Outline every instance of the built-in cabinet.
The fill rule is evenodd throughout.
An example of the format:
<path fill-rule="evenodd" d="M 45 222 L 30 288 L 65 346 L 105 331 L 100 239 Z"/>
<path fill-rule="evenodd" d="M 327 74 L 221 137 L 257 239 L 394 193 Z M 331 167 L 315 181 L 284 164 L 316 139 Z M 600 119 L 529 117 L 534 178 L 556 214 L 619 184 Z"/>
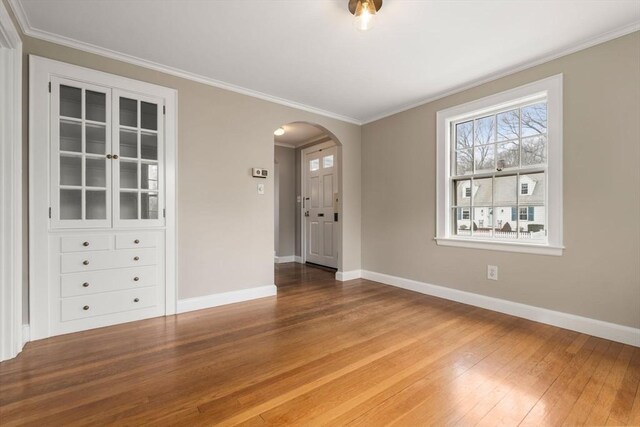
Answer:
<path fill-rule="evenodd" d="M 31 95 L 33 105 L 30 114 L 32 133 L 30 137 L 31 171 L 30 195 L 35 204 L 31 210 L 30 320 L 33 339 L 174 313 L 175 306 L 175 91 L 161 87 L 37 57 L 31 57 Z"/>

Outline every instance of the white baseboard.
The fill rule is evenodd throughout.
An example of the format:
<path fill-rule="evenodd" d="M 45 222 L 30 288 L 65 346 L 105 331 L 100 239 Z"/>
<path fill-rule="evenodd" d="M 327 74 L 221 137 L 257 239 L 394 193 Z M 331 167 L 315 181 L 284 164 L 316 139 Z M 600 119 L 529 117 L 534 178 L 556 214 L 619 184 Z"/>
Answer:
<path fill-rule="evenodd" d="M 29 324 L 24 324 L 22 328 L 22 344 L 23 346 L 30 341 L 30 328 Z"/>
<path fill-rule="evenodd" d="M 362 270 L 362 278 L 433 296 L 495 311 L 571 330 L 622 343 L 640 347 L 640 329 L 630 327 L 533 306 L 458 290 L 380 273 Z"/>
<path fill-rule="evenodd" d="M 277 291 L 276 285 L 268 285 L 266 286 L 256 287 L 252 288 L 209 295 L 187 299 L 179 300 L 177 304 L 177 313 L 183 313 L 191 311 L 203 309 L 240 302 L 276 295 Z"/>
<path fill-rule="evenodd" d="M 289 255 L 291 256 L 276 256 L 274 261 L 276 262 L 274 263 L 287 263 L 296 262 L 296 257 L 293 255 Z"/>
<path fill-rule="evenodd" d="M 295 256 L 295 262 L 298 263 L 304 263 L 301 256 Z"/>
<path fill-rule="evenodd" d="M 335 279 L 338 281 L 346 281 L 361 278 L 362 274 L 361 270 L 354 270 L 350 271 L 346 271 L 346 272 L 341 271 L 337 271 L 335 275 Z"/>

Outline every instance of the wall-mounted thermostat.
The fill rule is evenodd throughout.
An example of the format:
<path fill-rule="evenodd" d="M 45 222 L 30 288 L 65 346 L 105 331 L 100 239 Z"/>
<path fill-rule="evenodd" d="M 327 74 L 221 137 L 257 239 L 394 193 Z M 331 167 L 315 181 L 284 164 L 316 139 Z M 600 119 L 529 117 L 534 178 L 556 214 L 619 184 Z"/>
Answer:
<path fill-rule="evenodd" d="M 252 176 L 254 177 L 263 178 L 267 178 L 268 172 L 266 169 L 260 168 L 253 168 L 252 171 Z"/>

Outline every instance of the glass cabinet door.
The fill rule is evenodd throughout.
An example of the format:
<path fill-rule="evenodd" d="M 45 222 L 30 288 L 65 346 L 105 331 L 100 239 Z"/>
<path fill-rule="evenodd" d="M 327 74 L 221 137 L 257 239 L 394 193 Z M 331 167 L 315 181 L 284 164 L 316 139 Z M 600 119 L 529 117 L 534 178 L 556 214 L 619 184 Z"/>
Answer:
<path fill-rule="evenodd" d="M 114 121 L 113 128 L 114 158 L 114 190 L 113 194 L 114 214 L 114 226 L 120 227 L 135 226 L 164 225 L 163 198 L 163 121 L 162 100 L 114 90 L 113 95 L 113 113 Z"/>
<path fill-rule="evenodd" d="M 111 144 L 111 93 L 111 89 L 59 78 L 52 78 L 51 85 L 51 174 L 51 219 L 53 228 L 70 228 L 107 227 L 111 225 L 111 162 L 110 158 Z"/>

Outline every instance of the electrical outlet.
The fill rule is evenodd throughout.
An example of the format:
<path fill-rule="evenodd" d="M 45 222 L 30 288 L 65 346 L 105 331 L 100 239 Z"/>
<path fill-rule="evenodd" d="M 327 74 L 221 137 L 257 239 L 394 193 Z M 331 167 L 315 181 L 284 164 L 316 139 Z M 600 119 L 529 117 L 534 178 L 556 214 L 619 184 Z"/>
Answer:
<path fill-rule="evenodd" d="M 493 265 L 488 265 L 487 268 L 487 279 L 492 280 L 498 280 L 498 267 Z"/>
<path fill-rule="evenodd" d="M 265 193 L 265 185 L 263 183 L 259 183 L 258 185 L 257 183 L 257 193 L 260 195 L 264 195 Z"/>

